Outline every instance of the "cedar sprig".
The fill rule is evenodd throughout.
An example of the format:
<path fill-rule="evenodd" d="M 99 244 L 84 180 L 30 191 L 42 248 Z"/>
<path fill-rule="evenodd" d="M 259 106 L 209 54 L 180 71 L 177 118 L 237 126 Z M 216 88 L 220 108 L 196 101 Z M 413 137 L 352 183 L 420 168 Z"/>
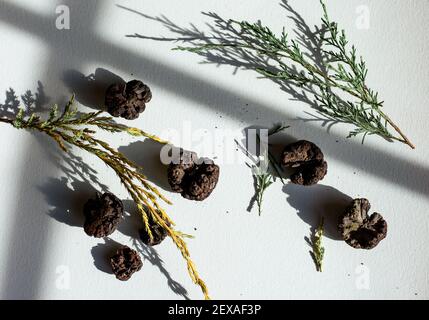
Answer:
<path fill-rule="evenodd" d="M 80 113 L 74 106 L 74 95 L 64 108 L 63 112 L 59 114 L 57 104 L 51 108 L 48 118 L 44 120 L 37 114 L 26 116 L 23 109 L 19 109 L 15 119 L 0 118 L 0 122 L 8 123 L 19 129 L 35 130 L 47 134 L 55 140 L 63 151 L 67 152 L 69 146 L 74 146 L 84 150 L 96 156 L 114 171 L 135 203 L 141 215 L 148 234 L 152 239 L 152 234 L 149 222 L 150 218 L 164 229 L 173 241 L 186 261 L 189 274 L 194 283 L 200 286 L 206 299 L 209 299 L 208 291 L 204 282 L 200 277 L 192 260 L 185 241 L 189 236 L 174 229 L 175 224 L 160 205 L 159 200 L 167 204 L 172 204 L 148 180 L 142 172 L 142 168 L 131 161 L 106 142 L 95 137 L 96 127 L 113 133 L 124 132 L 134 136 L 143 136 L 164 144 L 168 142 L 136 128 L 117 123 L 110 117 L 102 115 L 103 111 L 87 113 Z"/>
<path fill-rule="evenodd" d="M 255 185 L 255 195 L 253 199 L 256 203 L 258 207 L 258 211 L 259 217 L 262 213 L 263 199 L 265 191 L 276 181 L 276 177 L 273 173 L 273 170 L 284 185 L 285 182 L 282 176 L 282 168 L 278 163 L 274 156 L 269 150 L 269 144 L 263 142 L 261 138 L 259 133 L 256 134 L 257 142 L 262 150 L 262 154 L 259 156 L 259 160 L 257 163 L 250 166 L 254 177 Z M 268 130 L 268 137 L 269 137 L 286 129 L 290 127 L 280 124 L 278 124 Z M 251 159 L 251 155 L 247 153 L 248 157 Z"/>
<path fill-rule="evenodd" d="M 262 162 L 268 162 L 268 151 L 266 151 L 262 157 L 262 161 L 257 165 L 252 165 L 252 172 L 254 176 L 255 182 L 255 200 L 258 207 L 258 214 L 261 215 L 262 211 L 263 197 L 265 192 L 270 185 L 274 183 L 275 179 L 272 174 L 266 168 L 267 164 L 263 165 Z"/>
<path fill-rule="evenodd" d="M 264 63 L 255 65 L 246 62 L 247 68 L 252 68 L 262 75 L 279 83 L 290 84 L 305 89 L 314 95 L 314 100 L 318 107 L 318 112 L 334 123 L 342 122 L 353 125 L 355 129 L 350 131 L 348 137 L 362 136 L 362 143 L 367 135 L 378 135 L 390 141 L 395 140 L 406 144 L 413 148 L 414 146 L 401 130 L 382 109 L 383 101 L 379 100 L 378 93 L 367 86 L 366 81 L 368 70 L 362 57 L 358 57 L 356 47 L 348 48 L 348 41 L 344 31 L 339 29 L 338 24 L 330 20 L 324 0 L 320 0 L 323 11 L 321 32 L 313 34 L 322 45 L 321 53 L 323 57 L 322 63 L 316 63 L 310 59 L 298 40 L 289 39 L 289 35 L 284 29 L 280 35 L 276 35 L 272 30 L 259 21 L 255 23 L 230 19 L 226 21 L 214 13 L 207 14 L 215 19 L 216 27 L 221 30 L 212 37 L 194 39 L 191 46 L 178 46 L 173 50 L 182 50 L 204 55 L 217 51 L 220 57 L 253 57 Z"/>
<path fill-rule="evenodd" d="M 322 272 L 324 253 L 325 253 L 325 249 L 322 244 L 322 240 L 324 232 L 324 218 L 322 217 L 319 225 L 315 231 L 311 241 L 312 249 L 310 253 L 314 261 L 316 266 L 316 270 L 319 272 Z"/>

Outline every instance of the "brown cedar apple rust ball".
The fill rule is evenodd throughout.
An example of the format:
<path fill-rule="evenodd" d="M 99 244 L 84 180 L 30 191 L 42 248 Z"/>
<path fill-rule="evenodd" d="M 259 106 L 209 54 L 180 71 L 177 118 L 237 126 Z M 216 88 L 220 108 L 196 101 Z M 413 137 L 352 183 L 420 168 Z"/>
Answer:
<path fill-rule="evenodd" d="M 89 236 L 93 236 L 98 238 L 105 237 L 113 233 L 123 216 L 124 210 L 122 201 L 113 194 L 108 192 L 101 194 L 97 192 L 95 199 L 89 199 L 85 204 L 83 209 L 85 218 L 84 226 L 84 230 Z"/>
<path fill-rule="evenodd" d="M 324 156 L 321 150 L 313 143 L 305 140 L 301 140 L 286 146 L 283 152 L 281 162 L 284 167 L 296 168 L 296 170 L 290 177 L 292 183 L 302 185 L 312 185 L 317 183 L 324 178 L 327 172 L 327 163 L 324 159 Z"/>
<path fill-rule="evenodd" d="M 105 97 L 105 104 L 109 113 L 115 117 L 122 117 L 126 119 L 131 120 L 138 118 L 139 114 L 145 110 L 146 104 L 152 99 L 152 94 L 149 87 L 141 81 L 137 80 L 133 80 L 126 83 L 113 84 L 107 89 Z"/>
<path fill-rule="evenodd" d="M 111 257 L 110 261 L 113 273 L 115 274 L 116 278 L 122 281 L 126 281 L 126 280 L 130 279 L 133 274 L 141 269 L 143 264 L 137 252 L 127 246 L 123 246 L 117 250 L 116 254 Z"/>
<path fill-rule="evenodd" d="M 387 233 L 387 223 L 379 213 L 373 213 L 372 215 L 368 215 L 368 211 L 370 210 L 370 204 L 367 199 L 361 198 L 363 199 L 354 199 L 343 215 L 340 219 L 338 227 L 343 239 L 352 247 L 360 249 L 371 249 L 378 245 L 378 243 L 386 237 Z"/>
<path fill-rule="evenodd" d="M 217 184 L 219 176 L 219 168 L 212 160 L 204 158 L 198 158 L 196 153 L 180 149 L 180 151 L 177 159 L 174 159 L 168 168 L 168 181 L 173 191 L 180 193 L 185 198 L 190 200 L 201 201 L 207 198 L 215 188 Z"/>

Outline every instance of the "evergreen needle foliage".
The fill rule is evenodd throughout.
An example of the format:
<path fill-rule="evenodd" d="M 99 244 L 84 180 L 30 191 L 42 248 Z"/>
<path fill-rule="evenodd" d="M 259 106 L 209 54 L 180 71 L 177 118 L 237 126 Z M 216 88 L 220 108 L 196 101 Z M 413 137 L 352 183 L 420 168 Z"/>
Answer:
<path fill-rule="evenodd" d="M 314 234 L 312 241 L 312 252 L 310 252 L 313 259 L 316 265 L 316 269 L 318 272 L 322 272 L 322 266 L 325 250 L 325 249 L 322 245 L 322 239 L 324 231 L 324 218 L 322 217 L 319 225 Z"/>
<path fill-rule="evenodd" d="M 263 195 L 267 188 L 274 182 L 274 178 L 272 174 L 268 172 L 266 168 L 261 168 L 260 166 L 254 165 L 253 167 L 252 165 L 252 170 L 255 180 L 255 200 L 257 204 L 258 208 L 258 214 L 261 215 L 262 211 Z M 264 159 L 268 158 L 267 151 L 264 156 Z"/>
<path fill-rule="evenodd" d="M 256 135 L 259 144 L 263 150 L 263 154 L 259 158 L 259 163 L 251 166 L 252 172 L 254 176 L 255 182 L 255 194 L 254 199 L 258 207 L 258 214 L 261 215 L 262 211 L 263 196 L 268 187 L 272 185 L 276 180 L 275 176 L 272 173 L 271 168 L 275 172 L 280 179 L 283 184 L 285 184 L 281 173 L 282 169 L 274 157 L 269 150 L 269 145 L 261 145 L 261 139 L 259 134 Z M 279 124 L 268 130 L 268 137 L 289 128 L 290 127 Z"/>
<path fill-rule="evenodd" d="M 200 277 L 191 258 L 184 238 L 190 238 L 188 235 L 174 229 L 175 224 L 160 205 L 159 200 L 171 204 L 147 179 L 141 172 L 141 168 L 132 162 L 106 142 L 98 139 L 93 135 L 97 132 L 92 129 L 97 128 L 114 133 L 123 132 L 135 136 L 143 136 L 163 144 L 168 143 L 155 136 L 138 129 L 114 122 L 112 118 L 101 115 L 103 111 L 88 113 L 79 113 L 74 106 L 74 98 L 73 96 L 59 115 L 58 108 L 55 104 L 50 111 L 48 118 L 44 120 L 34 113 L 26 117 L 22 108 L 14 119 L 0 118 L 0 122 L 8 123 L 19 129 L 35 130 L 46 134 L 54 139 L 62 150 L 67 152 L 69 146 L 76 146 L 96 156 L 114 171 L 136 204 L 150 238 L 153 238 L 149 225 L 150 218 L 166 230 L 186 261 L 189 274 L 194 283 L 200 286 L 206 299 L 209 299 L 208 291 L 204 282 Z"/>
<path fill-rule="evenodd" d="M 413 148 L 414 146 L 393 121 L 382 111 L 383 103 L 378 97 L 378 93 L 368 87 L 366 81 L 368 70 L 362 57 L 358 57 L 355 46 L 349 47 L 344 30 L 340 30 L 337 23 L 330 20 L 324 0 L 320 0 L 323 11 L 321 31 L 313 35 L 318 39 L 306 40 L 320 43 L 322 62 L 317 63 L 309 57 L 307 52 L 303 49 L 301 41 L 290 39 L 284 28 L 281 34 L 277 35 L 269 28 L 260 22 L 252 23 L 246 21 L 224 20 L 214 13 L 207 14 L 215 19 L 217 27 L 222 30 L 215 33 L 213 37 L 192 39 L 192 46 L 179 46 L 173 49 L 191 52 L 207 56 L 216 52 L 222 57 L 227 55 L 231 57 L 246 57 L 265 62 L 260 66 L 253 66 L 249 62 L 246 66 L 253 69 L 262 75 L 279 83 L 292 84 L 300 88 L 304 88 L 313 94 L 318 111 L 329 122 L 333 124 L 339 122 L 351 124 L 355 127 L 347 137 L 362 136 L 362 143 L 367 135 L 378 135 L 390 141 L 396 140 L 406 144 Z"/>

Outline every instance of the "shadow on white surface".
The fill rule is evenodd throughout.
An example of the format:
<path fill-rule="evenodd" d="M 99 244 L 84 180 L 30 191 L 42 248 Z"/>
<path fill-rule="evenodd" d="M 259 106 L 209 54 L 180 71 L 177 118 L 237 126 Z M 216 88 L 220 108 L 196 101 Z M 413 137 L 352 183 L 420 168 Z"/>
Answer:
<path fill-rule="evenodd" d="M 122 245 L 119 243 L 109 238 L 104 238 L 102 239 L 105 243 L 100 243 L 95 246 L 91 249 L 91 254 L 93 258 L 95 267 L 101 271 L 109 274 L 113 274 L 112 268 L 110 264 L 110 259 Z"/>
<path fill-rule="evenodd" d="M 161 144 L 149 139 L 145 139 L 144 141 L 137 141 L 132 143 L 127 146 L 118 147 L 119 152 L 123 153 L 129 159 L 141 167 L 144 173 L 149 180 L 158 187 L 166 191 L 171 191 L 171 187 L 169 185 L 167 175 L 167 168 L 160 160 L 160 153 L 164 145 Z"/>
<path fill-rule="evenodd" d="M 290 183 L 283 187 L 283 191 L 287 196 L 287 203 L 296 210 L 298 216 L 314 230 L 319 225 L 321 217 L 324 217 L 325 223 L 325 231 L 324 235 L 334 240 L 342 240 L 338 230 L 338 222 L 340 217 L 353 199 L 332 187 L 319 184 L 312 186 L 305 186 L 295 185 Z"/>
<path fill-rule="evenodd" d="M 327 137 L 320 146 L 324 152 L 327 158 L 334 158 L 356 168 L 364 168 L 365 172 L 388 182 L 416 192 L 425 197 L 429 197 L 429 185 L 425 182 L 429 180 L 429 168 L 365 144 L 361 144 L 359 139 L 349 139 L 344 143 L 344 137 L 328 131 L 335 123 L 323 118 L 316 117 L 292 119 L 288 118 L 287 107 L 281 112 L 274 110 L 269 103 L 263 104 L 258 101 L 253 101 L 247 96 L 242 95 L 220 86 L 212 84 L 192 74 L 180 73 L 170 67 L 164 66 L 146 59 L 141 54 L 140 63 L 144 66 L 146 79 L 198 103 L 209 108 L 213 108 L 213 101 L 216 101 L 216 107 L 218 111 L 232 118 L 252 123 L 259 119 L 275 119 L 288 119 L 289 123 L 293 127 L 294 135 L 298 137 L 302 136 Z M 192 24 L 188 27 L 182 27 L 163 15 L 158 17 L 150 16 L 136 10 L 123 6 L 117 6 L 121 10 L 125 10 L 136 14 L 147 20 L 162 24 L 174 37 L 143 35 L 138 33 L 124 36 L 144 40 L 171 41 L 175 47 L 178 41 L 190 44 L 197 39 L 211 39 L 205 33 Z M 315 63 L 320 63 L 321 56 L 319 52 L 318 44 L 311 39 L 311 34 L 320 30 L 312 31 L 300 15 L 289 6 L 285 0 L 280 3 L 291 16 L 296 25 L 300 37 L 299 41 L 309 49 L 310 56 Z M 221 55 L 216 55 L 210 53 L 200 53 L 204 59 L 202 63 L 211 63 L 217 66 L 224 64 L 235 66 L 237 70 L 241 68 L 246 69 L 254 69 L 255 64 L 266 63 L 258 57 L 246 55 L 242 56 L 233 53 L 229 56 Z M 308 97 L 308 92 L 299 90 L 291 86 L 282 84 L 280 88 L 289 94 L 294 99 L 314 106 L 314 102 Z M 209 32 L 222 36 L 224 31 L 216 30 L 216 26 L 208 25 Z M 247 104 L 250 112 L 240 112 L 243 103 Z M 211 13 L 207 16 L 222 19 L 213 13 Z M 313 126 L 309 122 L 316 123 L 320 122 L 321 126 Z M 255 111 L 262 111 L 263 115 L 256 116 Z M 175 54 L 191 54 L 185 52 Z M 135 59 L 131 54 L 130 59 Z"/>
<path fill-rule="evenodd" d="M 140 215 L 137 210 L 135 203 L 130 200 L 123 200 L 125 211 L 128 213 L 122 223 L 118 227 L 118 231 L 132 239 L 134 248 L 143 256 L 144 260 L 148 262 L 158 269 L 161 273 L 166 278 L 168 287 L 176 294 L 188 300 L 189 298 L 187 290 L 180 283 L 173 279 L 169 272 L 165 267 L 163 261 L 154 247 L 148 246 L 146 245 L 140 240 L 139 229 L 144 228 Z M 163 242 L 157 246 L 161 246 L 165 243 Z"/>
<path fill-rule="evenodd" d="M 33 202 L 38 192 L 33 189 L 34 184 L 43 176 L 51 173 L 46 168 L 41 169 L 35 174 L 32 164 L 32 157 L 36 156 L 43 161 L 50 162 L 54 146 L 48 137 L 37 134 L 29 139 L 33 142 L 27 147 L 26 164 L 22 168 L 20 173 L 17 177 L 17 184 L 21 193 L 12 196 L 16 198 L 16 206 L 14 211 L 8 213 L 13 217 L 12 223 L 8 226 L 11 236 L 7 239 L 9 251 L 2 257 L 3 263 L 3 280 L 0 292 L 2 299 L 34 299 L 39 297 L 39 291 L 41 284 L 41 278 L 44 271 L 45 258 L 48 252 L 47 244 L 49 237 L 50 218 L 44 213 L 46 206 L 39 201 Z"/>
<path fill-rule="evenodd" d="M 53 56 L 57 56 L 54 60 L 68 61 L 78 68 L 86 61 L 98 61 L 102 64 L 115 66 L 126 72 L 135 70 L 136 66 L 142 66 L 138 75 L 144 75 L 146 81 L 195 101 L 204 107 L 213 108 L 213 101 L 217 101 L 216 105 L 219 111 L 232 118 L 243 120 L 253 124 L 255 120 L 255 110 L 263 110 L 265 119 L 287 119 L 287 110 L 281 112 L 275 111 L 270 104 L 262 104 L 249 98 L 190 74 L 185 73 L 146 58 L 143 53 L 137 54 L 129 52 L 114 44 L 107 43 L 96 35 L 79 31 L 70 35 L 69 43 L 78 43 L 82 49 L 75 52 L 65 52 L 68 48 L 55 50 L 63 47 L 63 39 L 57 36 L 57 30 L 53 30 L 51 18 L 33 12 L 9 2 L 1 2 L 0 21 L 41 39 L 50 45 Z M 15 222 L 11 226 L 13 238 L 7 240 L 13 245 L 13 250 L 4 259 L 6 263 L 5 277 L 7 281 L 1 286 L 2 298 L 39 298 L 40 277 L 43 272 L 44 254 L 49 230 L 41 226 L 46 225 L 45 216 L 36 211 L 41 208 L 26 200 L 25 195 L 17 195 L 17 204 L 15 212 L 9 213 L 14 215 Z M 426 166 L 420 165 L 353 141 L 341 144 L 341 149 L 335 141 L 343 138 L 335 135 L 326 136 L 323 128 L 306 125 L 294 127 L 296 135 L 318 136 L 325 135 L 326 139 L 321 147 L 326 154 L 352 166 L 365 168 L 366 172 L 394 184 L 400 185 L 425 197 L 429 197 L 429 170 Z M 31 166 L 31 158 L 38 150 L 45 154 L 57 146 L 48 138 L 36 135 L 28 146 L 26 158 L 30 164 L 22 169 L 18 184 L 22 186 L 23 193 L 39 183 L 39 178 L 34 172 Z M 146 254 L 161 271 L 165 271 L 167 280 L 182 295 L 184 288 L 173 283 L 155 250 L 151 248 Z M 307 217 L 308 206 L 301 206 L 302 199 L 293 197 L 295 190 L 290 190 L 291 203 L 302 214 L 304 222 Z M 95 12 L 92 7 L 88 11 L 80 31 L 84 31 Z M 239 110 L 244 102 L 248 103 L 252 112 L 242 114 Z M 40 176 L 48 176 L 54 173 L 50 170 L 44 170 L 36 174 Z M 98 101 L 88 101 L 82 103 L 93 107 L 99 106 Z M 65 1 L 67 5 L 73 6 L 80 1 Z M 321 190 L 329 194 L 336 194 L 331 190 Z M 45 161 L 53 161 L 47 155 Z"/>
<path fill-rule="evenodd" d="M 47 183 L 39 187 L 39 189 L 44 196 L 47 203 L 53 208 L 48 213 L 48 215 L 57 221 L 68 225 L 74 227 L 82 228 L 84 222 L 83 209 L 83 204 L 90 198 L 94 196 L 96 189 L 86 182 L 78 181 L 76 180 L 70 183 L 70 187 L 68 187 L 69 181 L 67 177 L 63 177 L 58 179 L 50 178 Z"/>
<path fill-rule="evenodd" d="M 229 117 L 251 123 L 255 123 L 256 110 L 264 112 L 260 119 L 288 119 L 287 109 L 281 112 L 274 110 L 269 103 L 265 104 L 250 100 L 248 96 L 244 96 L 222 87 L 211 83 L 204 79 L 191 74 L 180 71 L 147 58 L 143 53 L 136 54 L 128 51 L 114 44 L 108 43 L 93 34 L 83 34 L 77 30 L 76 34 L 71 34 L 84 50 L 69 53 L 69 62 L 79 66 L 85 61 L 97 61 L 101 64 L 108 65 L 114 65 L 125 72 L 133 72 L 139 65 L 141 69 L 136 71 L 135 77 L 144 76 L 144 81 L 149 84 L 154 84 L 198 103 L 203 107 L 213 109 L 213 101 L 216 101 L 216 109 Z M 326 136 L 324 143 L 321 147 L 327 156 L 334 158 L 351 166 L 365 169 L 367 173 L 380 178 L 390 183 L 396 184 L 427 197 L 429 193 L 429 186 L 426 182 L 429 178 L 429 169 L 425 166 L 404 159 L 367 145 L 363 145 L 357 140 L 349 140 L 345 143 L 341 143 L 341 149 L 336 141 L 343 141 L 344 137 L 331 133 L 327 135 L 324 128 L 308 125 L 302 126 L 302 119 L 292 121 L 297 123 L 293 128 L 296 136 Z M 47 25 L 46 18 L 23 8 L 19 8 L 10 3 L 3 3 L 0 17 L 2 21 L 18 28 L 25 32 L 36 35 L 44 40 L 53 47 L 61 48 L 62 43 Z M 240 111 L 243 103 L 249 104 L 249 112 L 244 113 Z M 80 2 L 77 1 L 69 4 L 73 7 Z M 306 121 L 315 119 L 305 119 Z"/>
<path fill-rule="evenodd" d="M 38 85 L 36 91 L 27 90 L 22 95 L 18 96 L 15 90 L 12 88 L 7 89 L 5 93 L 5 99 L 4 103 L 0 103 L 0 117 L 13 118 L 18 114 L 19 108 L 23 109 L 26 115 L 35 112 L 42 112 L 46 111 L 46 106 L 49 102 L 50 98 L 46 96 L 45 90 L 44 86 L 41 81 L 38 81 Z"/>
<path fill-rule="evenodd" d="M 76 70 L 68 70 L 64 72 L 62 79 L 71 92 L 75 93 L 77 101 L 83 105 L 98 110 L 103 110 L 105 103 L 105 94 L 107 89 L 111 84 L 118 83 L 125 83 L 125 80 L 119 76 L 103 68 L 97 68 L 94 73 L 87 76 Z"/>
<path fill-rule="evenodd" d="M 23 162 L 22 168 L 17 176 L 17 184 L 21 193 L 16 196 L 16 209 L 10 213 L 13 218 L 10 228 L 12 237 L 8 239 L 10 249 L 4 260 L 4 280 L 2 284 L 0 293 L 3 299 L 22 299 L 37 298 L 44 265 L 44 258 L 47 252 L 46 242 L 49 237 L 49 222 L 46 215 L 42 214 L 45 208 L 43 204 L 39 202 L 34 203 L 35 192 L 33 186 L 40 178 L 50 173 L 46 166 L 35 171 L 33 165 L 33 157 L 40 157 L 39 161 L 44 161 L 48 163 L 53 163 L 57 160 L 55 147 L 50 138 L 39 133 L 35 133 L 30 139 L 31 143 L 26 146 L 23 158 L 18 160 Z M 38 81 L 37 91 L 33 92 L 29 89 L 19 96 L 13 88 L 7 89 L 5 102 L 0 105 L 0 117 L 13 118 L 17 115 L 19 108 L 23 108 L 26 115 L 35 112 L 44 112 L 50 99 L 46 96 L 43 83 Z"/>

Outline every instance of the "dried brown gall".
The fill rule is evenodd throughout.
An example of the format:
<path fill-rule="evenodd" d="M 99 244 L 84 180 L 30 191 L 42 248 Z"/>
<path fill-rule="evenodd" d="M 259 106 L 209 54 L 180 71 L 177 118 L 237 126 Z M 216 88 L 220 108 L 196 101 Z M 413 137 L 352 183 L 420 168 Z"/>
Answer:
<path fill-rule="evenodd" d="M 131 120 L 138 118 L 139 114 L 145 110 L 146 104 L 151 100 L 152 96 L 150 88 L 141 81 L 137 80 L 132 80 L 127 83 L 113 84 L 107 89 L 105 97 L 105 104 L 109 113 L 115 117 L 122 117 L 126 119 Z"/>
<path fill-rule="evenodd" d="M 126 246 L 124 246 L 117 250 L 115 255 L 111 257 L 110 261 L 113 273 L 115 274 L 116 278 L 122 281 L 128 280 L 135 272 L 139 271 L 142 267 L 142 262 L 138 253 L 134 250 Z"/>
<path fill-rule="evenodd" d="M 355 199 L 347 209 L 344 214 L 340 219 L 339 224 L 339 230 L 344 240 L 351 246 L 355 248 L 367 249 L 371 249 L 378 245 L 378 243 L 386 237 L 387 233 L 387 223 L 379 213 L 374 213 L 369 216 L 368 213 L 370 209 L 370 202 L 366 199 Z"/>
<path fill-rule="evenodd" d="M 149 234 L 145 228 L 144 228 L 139 231 L 140 237 L 143 243 L 150 246 L 154 246 L 160 244 L 166 237 L 168 235 L 166 230 L 161 226 L 155 222 L 151 216 L 149 216 L 149 227 L 152 234 L 152 239 L 149 235 Z"/>
<path fill-rule="evenodd" d="M 98 238 L 105 237 L 113 233 L 123 217 L 124 210 L 122 201 L 113 194 L 108 192 L 104 193 L 105 194 L 96 193 L 96 199 L 89 199 L 85 204 L 83 209 L 85 218 L 84 226 L 84 230 L 87 234 Z"/>
<path fill-rule="evenodd" d="M 219 176 L 219 168 L 212 160 L 204 158 L 200 158 L 193 152 L 182 150 L 181 149 L 177 159 L 174 159 L 168 168 L 168 181 L 173 191 L 180 193 L 185 198 L 191 200 L 201 201 L 207 198 L 215 188 L 217 184 Z"/>
<path fill-rule="evenodd" d="M 324 178 L 327 172 L 327 163 L 324 159 L 324 156 L 321 150 L 313 143 L 305 140 L 301 140 L 286 146 L 283 152 L 281 162 L 284 167 L 296 168 L 296 170 L 290 177 L 292 183 L 303 185 L 312 185 L 317 183 Z"/>

